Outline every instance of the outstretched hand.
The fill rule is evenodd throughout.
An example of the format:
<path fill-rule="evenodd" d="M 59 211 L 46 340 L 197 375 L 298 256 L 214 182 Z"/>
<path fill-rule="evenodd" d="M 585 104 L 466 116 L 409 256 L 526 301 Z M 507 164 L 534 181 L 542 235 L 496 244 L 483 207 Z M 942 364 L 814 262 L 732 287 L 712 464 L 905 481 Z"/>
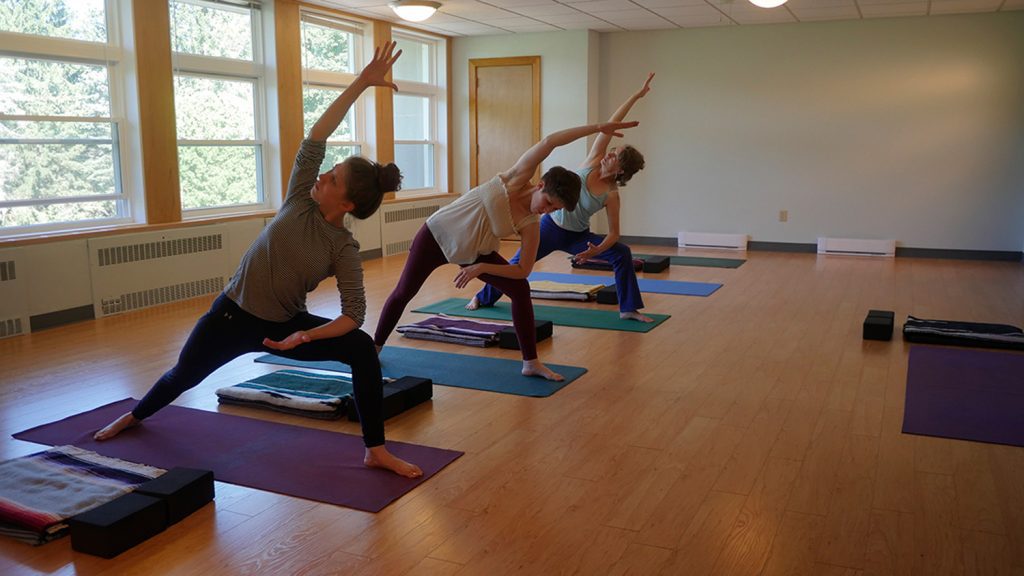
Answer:
<path fill-rule="evenodd" d="M 312 340 L 305 331 L 297 331 L 279 341 L 275 341 L 268 338 L 264 338 L 263 345 L 271 349 L 284 351 L 292 349 L 304 343 L 308 343 Z"/>
<path fill-rule="evenodd" d="M 401 50 L 395 51 L 397 43 L 393 41 L 386 44 L 382 47 L 375 48 L 373 59 L 363 68 L 358 77 L 369 86 L 376 86 L 389 87 L 394 90 L 398 90 L 397 85 L 387 79 L 387 75 L 395 62 L 403 52 Z"/>
<path fill-rule="evenodd" d="M 642 87 L 637 93 L 638 98 L 645 96 L 650 90 L 650 85 L 656 73 L 649 73 L 649 74 Z"/>
<path fill-rule="evenodd" d="M 634 127 L 638 125 L 639 121 L 630 121 L 628 122 L 609 122 L 598 125 L 598 131 L 604 134 L 615 137 L 622 137 L 622 134 L 618 131 L 625 129 Z"/>
<path fill-rule="evenodd" d="M 479 265 L 474 264 L 467 266 L 461 268 L 454 281 L 457 288 L 463 288 L 473 279 L 479 276 L 481 273 Z"/>

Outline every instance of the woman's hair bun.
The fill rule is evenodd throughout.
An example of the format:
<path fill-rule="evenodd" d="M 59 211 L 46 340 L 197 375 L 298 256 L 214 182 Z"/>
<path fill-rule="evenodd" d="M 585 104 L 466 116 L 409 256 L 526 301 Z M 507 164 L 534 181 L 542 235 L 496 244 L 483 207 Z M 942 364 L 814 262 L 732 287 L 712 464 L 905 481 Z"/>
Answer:
<path fill-rule="evenodd" d="M 399 167 L 393 163 L 389 163 L 385 165 L 377 164 L 377 181 L 380 192 L 389 192 L 401 190 L 401 183 L 402 177 Z"/>

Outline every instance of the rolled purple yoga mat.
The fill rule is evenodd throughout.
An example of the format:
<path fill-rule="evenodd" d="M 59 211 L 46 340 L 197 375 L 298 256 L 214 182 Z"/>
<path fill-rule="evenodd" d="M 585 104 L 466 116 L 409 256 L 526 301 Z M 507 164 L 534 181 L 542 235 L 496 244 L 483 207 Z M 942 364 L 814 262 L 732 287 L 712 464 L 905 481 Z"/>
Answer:
<path fill-rule="evenodd" d="M 425 481 L 460 456 L 462 452 L 389 441 L 386 446 L 395 455 L 420 467 L 425 474 L 419 479 L 403 478 L 389 471 L 368 468 L 363 465 L 364 445 L 358 436 L 176 406 L 167 406 L 138 427 L 126 430 L 113 439 L 101 442 L 92 439 L 93 433 L 135 406 L 136 400 L 126 399 L 73 416 L 14 434 L 17 439 L 49 445 L 72 445 L 108 456 L 164 468 L 182 467 L 212 470 L 218 481 L 369 511 L 376 512 Z"/>
<path fill-rule="evenodd" d="M 1020 446 L 1024 446 L 1024 354 L 1016 353 L 924 346 L 914 346 L 910 349 L 903 431 L 909 433 Z"/>

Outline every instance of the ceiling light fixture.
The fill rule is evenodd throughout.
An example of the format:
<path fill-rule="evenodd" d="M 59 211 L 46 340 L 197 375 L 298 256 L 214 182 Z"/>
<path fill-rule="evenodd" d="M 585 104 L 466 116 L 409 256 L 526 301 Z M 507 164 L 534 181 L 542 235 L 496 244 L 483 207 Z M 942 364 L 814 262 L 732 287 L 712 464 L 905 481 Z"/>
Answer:
<path fill-rule="evenodd" d="M 388 4 L 394 12 L 403 20 L 414 22 L 420 22 L 429 18 L 442 4 L 438 2 L 429 0 L 394 0 Z"/>
<path fill-rule="evenodd" d="M 750 2 L 756 6 L 763 8 L 774 8 L 780 6 L 788 0 L 750 0 Z"/>

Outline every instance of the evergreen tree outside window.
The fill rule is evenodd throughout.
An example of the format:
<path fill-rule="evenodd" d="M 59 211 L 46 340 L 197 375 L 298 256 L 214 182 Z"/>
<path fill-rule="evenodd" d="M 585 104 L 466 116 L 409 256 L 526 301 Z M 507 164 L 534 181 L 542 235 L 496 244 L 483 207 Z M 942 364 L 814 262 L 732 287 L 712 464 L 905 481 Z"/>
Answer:
<path fill-rule="evenodd" d="M 355 78 L 361 68 L 364 37 L 362 25 L 358 22 L 339 19 L 319 13 L 303 11 L 301 18 L 304 134 L 308 134 L 312 126 L 326 109 Z M 364 115 L 366 107 L 364 98 L 360 98 L 350 110 L 335 132 L 327 138 L 327 149 L 321 171 L 325 171 L 349 157 L 367 152 Z"/>
<path fill-rule="evenodd" d="M 267 196 L 264 191 L 264 151 L 266 147 L 265 109 L 263 95 L 264 80 L 259 3 L 204 0 L 170 0 L 171 38 L 174 66 L 174 94 L 182 209 L 187 217 L 268 207 Z"/>
<path fill-rule="evenodd" d="M 123 102 L 120 95 L 123 75 L 120 42 L 114 28 L 116 0 L 0 0 L 0 236 L 66 230 L 125 222 L 131 217 L 130 202 L 123 190 L 122 151 Z"/>

